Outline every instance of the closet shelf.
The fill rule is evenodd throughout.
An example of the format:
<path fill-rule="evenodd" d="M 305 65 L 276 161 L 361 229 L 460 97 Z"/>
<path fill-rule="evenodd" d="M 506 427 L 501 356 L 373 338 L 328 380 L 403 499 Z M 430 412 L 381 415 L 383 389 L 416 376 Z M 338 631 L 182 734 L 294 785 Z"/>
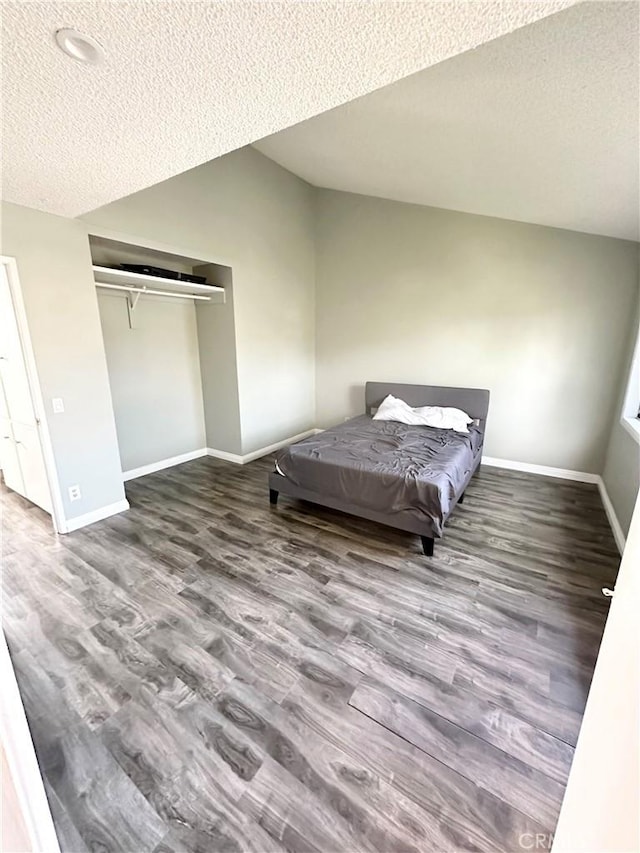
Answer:
<path fill-rule="evenodd" d="M 188 282 L 126 271 L 97 265 L 93 265 L 94 278 L 97 285 L 117 285 L 135 287 L 142 292 L 144 287 L 158 291 L 167 292 L 172 291 L 176 294 L 188 296 L 192 294 L 200 296 L 207 294 L 224 294 L 224 288 L 218 286 Z"/>

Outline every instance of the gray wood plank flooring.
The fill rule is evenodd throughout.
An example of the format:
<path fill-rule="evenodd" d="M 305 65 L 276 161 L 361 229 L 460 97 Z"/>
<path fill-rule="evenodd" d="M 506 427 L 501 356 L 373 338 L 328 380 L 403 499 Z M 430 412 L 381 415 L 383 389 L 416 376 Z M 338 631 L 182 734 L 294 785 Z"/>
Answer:
<path fill-rule="evenodd" d="M 52 536 L 47 515 L 3 487 L 3 623 L 63 851 L 237 852 L 506 851 L 524 849 L 525 833 L 554 831 L 607 612 L 600 588 L 614 585 L 619 559 L 596 487 L 483 467 L 450 520 L 433 558 L 424 558 L 418 537 L 284 498 L 273 508 L 268 503 L 267 477 L 272 458 L 241 467 L 206 458 L 127 483 L 130 511 L 63 537 Z"/>

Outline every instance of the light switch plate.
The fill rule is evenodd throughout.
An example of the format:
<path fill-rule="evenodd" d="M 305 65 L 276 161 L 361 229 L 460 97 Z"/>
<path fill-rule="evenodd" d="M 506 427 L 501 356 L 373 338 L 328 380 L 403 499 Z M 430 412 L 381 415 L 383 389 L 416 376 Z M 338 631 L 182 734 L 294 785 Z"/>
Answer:
<path fill-rule="evenodd" d="M 52 398 L 52 407 L 54 413 L 64 413 L 64 404 L 62 398 Z"/>

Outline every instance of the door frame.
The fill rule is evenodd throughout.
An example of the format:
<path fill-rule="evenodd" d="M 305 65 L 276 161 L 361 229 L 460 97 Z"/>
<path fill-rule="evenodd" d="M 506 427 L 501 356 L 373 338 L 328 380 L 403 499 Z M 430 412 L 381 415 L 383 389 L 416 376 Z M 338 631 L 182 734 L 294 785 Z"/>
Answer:
<path fill-rule="evenodd" d="M 27 373 L 30 395 L 37 424 L 38 438 L 40 443 L 51 500 L 52 511 L 51 515 L 54 532 L 58 533 L 66 531 L 66 520 L 53 449 L 49 431 L 36 363 L 18 271 L 18 266 L 15 258 L 0 254 L 0 262 L 4 267 L 7 277 Z"/>
<path fill-rule="evenodd" d="M 22 818 L 31 845 L 29 849 L 37 853 L 60 853 L 60 848 L 39 765 L 20 692 L 4 633 L 0 628 L 0 677 L 3 690 L 0 699 L 0 744 L 3 748 L 17 800 L 12 809 L 9 803 L 8 817 Z"/>

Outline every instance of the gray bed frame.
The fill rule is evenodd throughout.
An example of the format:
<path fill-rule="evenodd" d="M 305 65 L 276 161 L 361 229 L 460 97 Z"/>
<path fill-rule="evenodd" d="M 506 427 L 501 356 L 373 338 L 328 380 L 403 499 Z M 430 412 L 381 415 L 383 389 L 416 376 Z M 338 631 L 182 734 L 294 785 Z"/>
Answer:
<path fill-rule="evenodd" d="M 450 515 L 455 505 L 462 503 L 467 485 L 477 470 L 481 461 L 490 395 L 488 390 L 378 382 L 367 382 L 365 386 L 365 409 L 367 414 L 378 408 L 383 399 L 390 394 L 400 398 L 413 407 L 434 406 L 457 407 L 467 412 L 470 417 L 478 421 L 482 434 L 482 440 L 476 452 L 471 470 L 459 490 L 444 520 Z M 285 477 L 274 471 L 269 476 L 270 503 L 276 505 L 279 493 L 409 532 L 421 536 L 424 553 L 428 556 L 433 556 L 434 540 L 439 535 L 434 532 L 431 522 L 427 519 L 420 522 L 409 516 L 403 517 L 402 513 L 395 513 L 391 516 L 362 507 L 355 503 L 343 501 L 295 485 Z"/>

